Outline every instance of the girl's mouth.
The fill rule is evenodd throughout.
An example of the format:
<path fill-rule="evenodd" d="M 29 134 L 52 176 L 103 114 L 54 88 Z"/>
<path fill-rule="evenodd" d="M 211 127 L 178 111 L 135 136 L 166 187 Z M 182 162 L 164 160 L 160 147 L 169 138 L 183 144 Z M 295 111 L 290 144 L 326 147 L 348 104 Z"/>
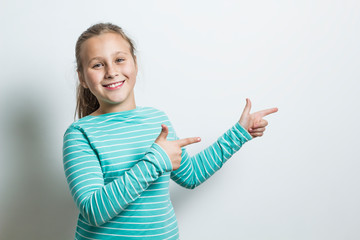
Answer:
<path fill-rule="evenodd" d="M 116 89 L 121 87 L 125 81 L 125 80 L 122 81 L 106 85 L 102 85 L 106 88 L 109 89 Z"/>

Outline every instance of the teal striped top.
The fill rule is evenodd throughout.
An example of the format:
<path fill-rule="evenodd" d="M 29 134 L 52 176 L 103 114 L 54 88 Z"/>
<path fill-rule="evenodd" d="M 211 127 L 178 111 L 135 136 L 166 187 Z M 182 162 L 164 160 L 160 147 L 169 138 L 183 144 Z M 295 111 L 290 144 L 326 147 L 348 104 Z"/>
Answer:
<path fill-rule="evenodd" d="M 167 154 L 159 145 L 154 142 L 160 133 L 162 124 L 166 124 L 169 129 L 168 140 L 177 140 L 178 138 L 167 116 L 163 111 L 150 107 L 142 107 L 138 106 L 134 109 L 121 112 L 109 113 L 97 116 L 86 116 L 76 121 L 68 127 L 64 135 L 63 150 L 63 161 L 65 174 L 72 196 L 79 211 L 75 239 L 179 239 L 177 222 L 169 194 L 169 182 L 170 178 L 183 187 L 193 189 L 211 176 L 246 142 L 253 138 L 238 122 L 228 130 L 211 145 L 194 156 L 189 156 L 185 148 L 182 148 L 182 161 L 179 169 L 172 171 L 172 164 Z"/>

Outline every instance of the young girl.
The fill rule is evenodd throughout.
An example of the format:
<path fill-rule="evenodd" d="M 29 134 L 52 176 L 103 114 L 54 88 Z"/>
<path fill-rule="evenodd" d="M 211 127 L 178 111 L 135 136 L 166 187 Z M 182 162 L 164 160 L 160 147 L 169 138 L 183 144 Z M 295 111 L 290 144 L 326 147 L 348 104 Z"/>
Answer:
<path fill-rule="evenodd" d="M 100 23 L 92 26 L 82 33 L 76 44 L 76 56 L 79 81 L 77 96 L 77 111 L 79 119 L 69 126 L 64 135 L 63 154 L 64 170 L 71 194 L 80 212 L 77 224 L 75 239 L 178 239 L 179 235 L 177 222 L 169 194 L 169 182 L 170 178 L 183 187 L 193 189 L 211 176 L 246 142 L 255 137 L 263 136 L 267 122 L 263 117 L 277 111 L 277 107 L 250 114 L 251 102 L 246 98 L 246 105 L 239 120 L 210 146 L 194 156 L 189 156 L 184 146 L 199 142 L 201 138 L 195 137 L 182 139 L 178 138 L 167 116 L 163 111 L 150 107 L 137 106 L 135 102 L 134 89 L 138 68 L 134 44 L 124 33 L 120 27 L 109 23 Z"/>

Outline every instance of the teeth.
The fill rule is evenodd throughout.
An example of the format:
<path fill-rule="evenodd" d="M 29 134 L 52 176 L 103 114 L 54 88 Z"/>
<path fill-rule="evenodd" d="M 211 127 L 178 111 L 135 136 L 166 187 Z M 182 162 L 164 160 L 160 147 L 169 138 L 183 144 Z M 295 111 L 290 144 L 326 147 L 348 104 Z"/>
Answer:
<path fill-rule="evenodd" d="M 125 81 L 122 81 L 120 82 L 108 85 L 106 86 L 109 87 L 113 88 L 119 86 L 120 85 Z"/>

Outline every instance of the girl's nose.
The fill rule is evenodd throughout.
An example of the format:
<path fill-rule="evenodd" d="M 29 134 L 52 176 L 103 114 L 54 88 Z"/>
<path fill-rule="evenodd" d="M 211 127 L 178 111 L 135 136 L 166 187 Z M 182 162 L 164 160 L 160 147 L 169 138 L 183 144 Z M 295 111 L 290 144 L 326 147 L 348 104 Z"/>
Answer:
<path fill-rule="evenodd" d="M 117 76 L 118 76 L 118 72 L 115 70 L 117 69 L 112 66 L 108 65 L 106 71 L 105 79 L 106 78 L 113 78 Z"/>

